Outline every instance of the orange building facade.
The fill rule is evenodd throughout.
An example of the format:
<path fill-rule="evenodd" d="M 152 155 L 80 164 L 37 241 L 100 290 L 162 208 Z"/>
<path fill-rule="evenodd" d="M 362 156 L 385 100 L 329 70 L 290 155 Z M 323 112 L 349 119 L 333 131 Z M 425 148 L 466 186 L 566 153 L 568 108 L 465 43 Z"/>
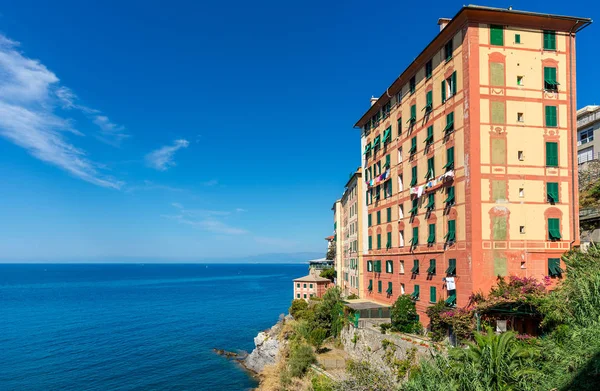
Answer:
<path fill-rule="evenodd" d="M 368 243 L 364 251 L 362 275 L 366 298 L 382 304 L 392 304 L 401 293 L 412 294 L 422 323 L 427 326 L 426 309 L 439 300 L 461 307 L 467 305 L 472 292 L 488 292 L 498 277 L 511 275 L 558 279 L 562 277 L 561 254 L 579 244 L 577 184 L 575 53 L 575 33 L 592 21 L 585 19 L 466 5 L 453 19 L 440 19 L 440 32 L 416 59 L 371 107 L 355 125 L 361 129 Z"/>

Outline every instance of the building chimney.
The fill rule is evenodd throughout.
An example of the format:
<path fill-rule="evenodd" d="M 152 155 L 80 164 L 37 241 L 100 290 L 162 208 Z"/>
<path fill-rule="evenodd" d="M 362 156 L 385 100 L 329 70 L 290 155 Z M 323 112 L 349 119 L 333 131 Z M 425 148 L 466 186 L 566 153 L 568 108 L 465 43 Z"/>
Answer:
<path fill-rule="evenodd" d="M 377 102 L 378 98 L 375 98 L 373 95 L 370 99 L 370 103 L 372 107 L 376 102 Z"/>
<path fill-rule="evenodd" d="M 446 18 L 439 18 L 438 20 L 438 24 L 440 27 L 440 31 L 442 31 L 447 25 L 451 20 L 452 19 Z"/>

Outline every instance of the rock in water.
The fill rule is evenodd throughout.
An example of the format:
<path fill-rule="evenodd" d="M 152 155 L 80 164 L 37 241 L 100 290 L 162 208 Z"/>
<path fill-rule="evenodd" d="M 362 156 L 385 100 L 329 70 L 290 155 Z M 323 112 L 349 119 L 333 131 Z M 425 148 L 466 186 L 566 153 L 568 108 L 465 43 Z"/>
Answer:
<path fill-rule="evenodd" d="M 277 356 L 280 348 L 280 343 L 278 336 L 284 321 L 280 321 L 270 329 L 260 333 L 254 338 L 255 348 L 243 361 L 243 365 L 250 370 L 254 372 L 259 373 L 263 370 L 265 366 L 275 364 L 277 360 Z"/>

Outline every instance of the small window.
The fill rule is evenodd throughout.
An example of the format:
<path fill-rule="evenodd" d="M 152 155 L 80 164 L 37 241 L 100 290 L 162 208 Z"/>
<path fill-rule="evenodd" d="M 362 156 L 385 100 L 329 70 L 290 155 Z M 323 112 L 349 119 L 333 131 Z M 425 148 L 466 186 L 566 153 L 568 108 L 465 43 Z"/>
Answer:
<path fill-rule="evenodd" d="M 387 221 L 388 223 L 392 221 L 392 211 L 391 207 L 390 207 L 386 209 L 386 213 Z"/>
<path fill-rule="evenodd" d="M 410 79 L 409 84 L 409 86 L 410 94 L 414 94 L 416 90 L 416 78 L 414 76 Z"/>
<path fill-rule="evenodd" d="M 378 293 L 381 293 L 382 291 L 382 282 L 380 279 L 378 282 Z"/>
<path fill-rule="evenodd" d="M 526 269 L 526 263 L 525 261 L 521 261 L 521 269 Z"/>
<path fill-rule="evenodd" d="M 403 176 L 401 173 L 398 177 L 398 183 L 399 187 L 398 191 L 401 192 L 404 190 L 403 185 L 404 187 L 403 182 Z"/>
<path fill-rule="evenodd" d="M 524 122 L 524 117 L 523 113 L 517 113 L 517 122 Z"/>
<path fill-rule="evenodd" d="M 524 188 L 519 188 L 519 197 L 522 198 L 524 197 Z"/>
<path fill-rule="evenodd" d="M 307 298 L 307 294 L 304 294 L 303 297 L 305 300 Z"/>
<path fill-rule="evenodd" d="M 425 75 L 427 79 L 431 78 L 432 76 L 432 68 L 433 70 L 432 64 L 432 60 L 430 60 L 426 63 L 425 68 Z"/>
<path fill-rule="evenodd" d="M 381 211 L 377 211 L 376 214 L 377 212 L 376 216 L 377 218 L 376 220 L 378 225 L 381 224 Z"/>
<path fill-rule="evenodd" d="M 515 43 L 517 44 L 521 44 L 521 35 L 519 34 L 515 34 Z"/>
<path fill-rule="evenodd" d="M 451 60 L 453 55 L 453 42 L 451 38 L 446 44 L 444 48 L 444 56 L 446 60 L 447 61 Z"/>
<path fill-rule="evenodd" d="M 300 288 L 300 283 L 297 283 L 296 287 L 299 288 Z"/>
<path fill-rule="evenodd" d="M 520 161 L 524 161 L 524 155 L 523 151 L 518 151 L 518 160 Z"/>
<path fill-rule="evenodd" d="M 401 293 L 402 295 L 405 294 L 405 287 L 404 283 L 399 284 L 401 285 Z"/>
<path fill-rule="evenodd" d="M 399 205 L 398 208 L 398 219 L 402 219 L 404 217 L 403 206 L 404 205 Z"/>
<path fill-rule="evenodd" d="M 306 288 L 307 286 L 307 284 L 303 284 L 303 288 Z"/>
<path fill-rule="evenodd" d="M 517 76 L 517 85 L 520 86 L 524 86 L 524 76 Z"/>
<path fill-rule="evenodd" d="M 313 288 L 313 284 L 309 284 L 309 288 L 313 289 L 311 288 Z"/>
<path fill-rule="evenodd" d="M 545 30 L 543 33 L 543 46 L 544 50 L 556 50 L 556 31 Z"/>
<path fill-rule="evenodd" d="M 503 26 L 497 25 L 490 25 L 490 44 L 492 45 L 499 46 L 503 46 L 503 38 L 504 38 L 503 34 L 504 30 Z"/>
<path fill-rule="evenodd" d="M 519 227 L 520 233 L 520 234 L 524 234 L 526 233 L 525 230 L 525 226 L 521 226 Z"/>
<path fill-rule="evenodd" d="M 300 294 L 299 292 L 296 297 L 299 299 L 301 295 Z"/>
<path fill-rule="evenodd" d="M 400 274 L 404 274 L 405 273 L 404 264 L 404 260 L 400 260 L 399 265 L 400 267 L 399 272 Z"/>
<path fill-rule="evenodd" d="M 401 230 L 399 232 L 399 247 L 404 247 L 405 245 L 404 236 L 404 232 L 405 231 Z"/>

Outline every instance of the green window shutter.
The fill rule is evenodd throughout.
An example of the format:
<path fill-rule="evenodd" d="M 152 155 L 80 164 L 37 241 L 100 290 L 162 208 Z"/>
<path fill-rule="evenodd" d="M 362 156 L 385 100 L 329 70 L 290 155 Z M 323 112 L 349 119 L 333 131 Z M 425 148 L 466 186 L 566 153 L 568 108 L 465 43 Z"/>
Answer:
<path fill-rule="evenodd" d="M 454 147 L 451 147 L 447 149 L 447 163 L 442 167 L 448 170 L 453 169 L 454 165 Z"/>
<path fill-rule="evenodd" d="M 549 167 L 558 167 L 558 143 L 556 142 L 546 142 L 546 166 Z"/>
<path fill-rule="evenodd" d="M 434 244 L 436 240 L 435 235 L 436 227 L 435 229 L 435 224 L 429 224 L 429 233 L 427 241 L 428 244 Z"/>
<path fill-rule="evenodd" d="M 413 166 L 411 169 L 412 176 L 410 184 L 411 187 L 413 187 L 416 185 L 417 181 L 417 166 Z"/>
<path fill-rule="evenodd" d="M 559 84 L 557 81 L 557 71 L 555 67 L 544 67 L 544 89 L 550 91 L 556 91 Z"/>
<path fill-rule="evenodd" d="M 382 291 L 382 282 L 380 279 L 378 282 L 378 293 L 381 293 Z"/>
<path fill-rule="evenodd" d="M 413 227 L 413 234 L 412 245 L 414 246 L 418 245 L 418 241 L 419 231 L 418 227 Z"/>
<path fill-rule="evenodd" d="M 416 136 L 415 136 L 411 138 L 411 147 L 409 150 L 409 154 L 413 154 L 416 153 L 417 147 L 417 140 Z"/>
<path fill-rule="evenodd" d="M 433 125 L 430 125 L 427 129 L 427 136 L 425 140 L 424 139 L 424 144 L 425 142 L 427 147 L 433 143 L 434 131 Z"/>
<path fill-rule="evenodd" d="M 402 118 L 400 118 L 402 117 L 398 118 L 397 123 L 397 129 L 398 135 L 399 137 L 402 133 Z"/>
<path fill-rule="evenodd" d="M 427 79 L 431 78 L 432 76 L 432 68 L 433 70 L 432 64 L 432 60 L 430 60 L 426 63 L 425 70 L 425 74 Z"/>
<path fill-rule="evenodd" d="M 430 302 L 432 303 L 436 303 L 437 300 L 436 299 L 437 294 L 436 293 L 436 287 L 432 286 L 431 288 L 430 286 Z"/>
<path fill-rule="evenodd" d="M 393 233 L 389 232 L 387 234 L 387 239 L 386 248 L 389 249 L 392 247 L 392 234 Z"/>
<path fill-rule="evenodd" d="M 434 259 L 430 259 L 430 265 L 428 269 L 427 268 L 427 273 L 430 274 L 436 274 L 436 260 Z"/>
<path fill-rule="evenodd" d="M 560 220 L 556 218 L 549 218 L 548 221 L 548 228 L 549 238 L 552 240 L 559 240 L 561 239 L 560 226 Z"/>
<path fill-rule="evenodd" d="M 454 112 L 450 112 L 452 113 L 447 114 L 446 119 L 446 127 L 444 128 L 444 132 L 449 132 L 453 130 L 454 130 Z"/>
<path fill-rule="evenodd" d="M 448 297 L 445 302 L 447 305 L 451 306 L 455 306 L 456 304 L 456 293 L 454 293 Z"/>
<path fill-rule="evenodd" d="M 384 168 L 390 168 L 391 162 L 391 157 L 389 153 L 387 156 L 386 154 Z"/>
<path fill-rule="evenodd" d="M 455 275 L 456 273 L 456 259 L 449 259 L 449 265 L 445 273 L 449 275 Z"/>
<path fill-rule="evenodd" d="M 545 109 L 545 118 L 546 126 L 549 127 L 556 127 L 557 125 L 557 107 L 555 106 L 546 106 Z"/>
<path fill-rule="evenodd" d="M 420 273 L 419 272 L 419 261 L 418 259 L 414 259 L 413 264 L 413 268 L 411 269 L 411 273 L 416 274 Z"/>
<path fill-rule="evenodd" d="M 377 220 L 376 220 L 378 225 L 381 224 L 381 211 L 377 211 L 376 214 Z"/>
<path fill-rule="evenodd" d="M 386 292 L 388 295 L 392 295 L 393 292 L 392 287 L 392 282 L 388 282 L 388 287 L 386 291 Z"/>
<path fill-rule="evenodd" d="M 547 202 L 554 203 L 560 202 L 559 201 L 559 184 L 556 182 L 548 182 L 547 185 L 547 191 L 546 189 L 547 195 Z"/>
<path fill-rule="evenodd" d="M 455 70 L 452 74 L 451 78 L 452 82 L 452 94 L 453 96 L 456 95 L 457 91 L 457 75 Z"/>
<path fill-rule="evenodd" d="M 368 226 L 370 227 L 372 224 L 372 215 L 370 214 L 368 214 Z"/>
<path fill-rule="evenodd" d="M 428 112 L 432 110 L 433 106 L 433 93 L 432 91 L 428 91 L 426 94 L 426 102 L 425 111 Z"/>
<path fill-rule="evenodd" d="M 564 271 L 560 266 L 560 258 L 549 258 L 548 261 L 548 275 L 552 277 L 554 277 L 561 276 Z"/>
<path fill-rule="evenodd" d="M 454 186 L 452 186 L 447 188 L 447 197 L 445 201 L 443 201 L 447 204 L 451 204 L 455 203 L 455 191 Z"/>
<path fill-rule="evenodd" d="M 412 207 L 409 212 L 410 215 L 413 215 L 417 213 L 418 209 L 418 199 L 414 199 L 413 201 L 412 199 Z"/>
<path fill-rule="evenodd" d="M 521 35 L 519 34 L 515 34 L 515 42 L 516 44 L 520 44 L 521 42 Z"/>
<path fill-rule="evenodd" d="M 411 117 L 410 117 L 409 121 L 412 123 L 416 122 L 416 105 L 411 105 L 410 112 Z"/>
<path fill-rule="evenodd" d="M 389 209 L 388 207 L 386 211 L 387 213 L 387 222 L 391 222 L 392 218 L 392 213 L 391 213 L 392 211 L 391 206 Z"/>
<path fill-rule="evenodd" d="M 419 285 L 415 285 L 414 288 L 414 293 L 413 291 L 414 299 L 417 300 L 418 300 L 420 295 L 420 287 Z"/>
<path fill-rule="evenodd" d="M 428 202 L 426 206 L 427 209 L 434 209 L 435 207 L 435 193 L 431 192 L 433 193 L 428 194 Z"/>
<path fill-rule="evenodd" d="M 381 234 L 377 234 L 377 249 L 381 249 Z"/>
<path fill-rule="evenodd" d="M 442 103 L 445 103 L 446 99 L 446 82 L 444 79 L 441 83 L 441 99 Z"/>
<path fill-rule="evenodd" d="M 556 31 L 545 30 L 543 33 L 543 40 L 544 50 L 556 50 Z"/>
<path fill-rule="evenodd" d="M 504 30 L 503 26 L 495 25 L 491 25 L 490 28 L 490 43 L 491 45 L 502 46 L 504 45 L 503 40 L 504 34 Z"/>
<path fill-rule="evenodd" d="M 373 289 L 373 282 L 371 278 L 369 281 L 368 289 L 367 287 L 368 291 L 372 291 Z"/>
<path fill-rule="evenodd" d="M 435 170 L 434 157 L 432 157 L 427 160 L 427 172 L 425 176 L 425 179 L 428 180 L 433 179 L 435 176 Z"/>
<path fill-rule="evenodd" d="M 368 236 L 368 249 L 371 250 L 372 250 L 372 236 Z"/>
<path fill-rule="evenodd" d="M 456 221 L 454 220 L 448 220 L 448 231 L 446 235 L 445 236 L 446 241 L 449 242 L 454 242 L 456 239 Z"/>

